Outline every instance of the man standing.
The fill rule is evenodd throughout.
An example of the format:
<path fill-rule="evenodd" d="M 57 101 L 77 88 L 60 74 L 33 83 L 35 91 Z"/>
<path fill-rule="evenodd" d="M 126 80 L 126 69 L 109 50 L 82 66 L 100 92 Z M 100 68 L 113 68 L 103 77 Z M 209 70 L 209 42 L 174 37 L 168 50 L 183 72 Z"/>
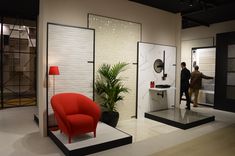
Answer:
<path fill-rule="evenodd" d="M 186 64 L 187 63 L 183 62 L 181 64 L 182 71 L 181 69 L 181 82 L 180 97 L 180 101 L 182 98 L 184 92 L 185 94 L 187 103 L 186 101 L 186 109 L 190 110 L 190 100 L 191 102 L 188 91 L 189 89 L 189 80 L 191 75 L 189 70 L 186 68 Z"/>
<path fill-rule="evenodd" d="M 203 74 L 199 71 L 199 66 L 196 65 L 194 68 L 194 70 L 191 74 L 190 90 L 189 95 L 191 100 L 192 93 L 193 95 L 193 92 L 195 97 L 194 100 L 194 105 L 192 106 L 197 107 L 198 107 L 198 98 L 199 90 L 201 89 L 202 85 L 202 78 L 207 79 L 213 79 L 213 77 L 207 76 Z"/>

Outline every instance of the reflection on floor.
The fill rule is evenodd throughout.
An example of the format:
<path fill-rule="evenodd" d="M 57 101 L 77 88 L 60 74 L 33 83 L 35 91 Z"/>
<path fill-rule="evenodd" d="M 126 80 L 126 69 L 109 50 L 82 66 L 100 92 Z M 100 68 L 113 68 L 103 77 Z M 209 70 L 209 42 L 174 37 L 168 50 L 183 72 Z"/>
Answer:
<path fill-rule="evenodd" d="M 3 104 L 4 106 L 4 108 L 14 107 L 21 106 L 35 106 L 36 104 L 36 98 L 34 97 L 30 97 L 32 98 L 26 98 L 14 99 L 16 98 L 8 99 L 4 100 Z"/>
<path fill-rule="evenodd" d="M 133 136 L 133 142 L 137 142 L 140 141 L 157 136 L 164 134 L 171 133 L 171 132 L 179 130 L 179 129 L 162 123 L 151 120 L 146 118 L 141 118 L 143 119 L 133 119 L 121 121 L 118 123 L 117 128 L 128 133 L 129 134 Z"/>
<path fill-rule="evenodd" d="M 44 155 L 49 156 L 64 156 L 63 154 L 57 146 L 52 142 L 50 138 L 46 137 L 42 137 L 40 133 L 39 134 L 39 129 L 37 125 L 33 120 L 33 115 L 35 111 L 36 113 L 37 107 L 35 106 L 31 106 L 27 107 L 22 107 L 12 108 L 0 110 L 0 155 L 3 156 L 40 156 Z"/>
<path fill-rule="evenodd" d="M 215 120 L 215 118 L 213 115 L 196 112 L 192 110 L 188 110 L 179 108 L 173 108 L 166 110 L 156 111 L 145 113 L 145 117 L 150 119 L 164 123 L 169 125 L 183 129 L 187 129 L 204 124 Z"/>
<path fill-rule="evenodd" d="M 218 156 L 234 156 L 235 152 L 235 147 L 234 149 L 235 141 L 235 124 L 233 124 L 220 129 L 210 133 L 210 134 L 203 135 L 199 137 L 186 142 L 175 146 L 171 148 L 157 152 L 150 156 L 205 156 L 209 155 Z"/>

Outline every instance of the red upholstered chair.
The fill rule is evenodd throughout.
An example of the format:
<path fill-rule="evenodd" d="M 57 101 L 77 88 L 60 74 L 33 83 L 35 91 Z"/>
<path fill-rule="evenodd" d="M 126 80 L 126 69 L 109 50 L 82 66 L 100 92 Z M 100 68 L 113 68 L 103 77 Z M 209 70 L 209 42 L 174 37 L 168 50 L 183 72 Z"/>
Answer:
<path fill-rule="evenodd" d="M 90 132 L 94 132 L 94 137 L 96 137 L 96 128 L 101 114 L 99 106 L 89 98 L 83 95 L 76 93 L 61 93 L 54 95 L 51 99 L 51 104 L 54 111 L 55 117 L 57 121 L 59 129 L 68 136 L 68 142 L 71 143 L 71 138 L 77 135 L 86 133 Z"/>

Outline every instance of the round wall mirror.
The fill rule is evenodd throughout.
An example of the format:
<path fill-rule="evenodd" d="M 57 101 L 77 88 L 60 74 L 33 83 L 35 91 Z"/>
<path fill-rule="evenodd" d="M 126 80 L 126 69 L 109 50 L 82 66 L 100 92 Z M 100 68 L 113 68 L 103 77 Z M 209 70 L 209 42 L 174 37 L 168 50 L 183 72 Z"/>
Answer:
<path fill-rule="evenodd" d="M 163 61 L 160 59 L 156 59 L 154 63 L 154 69 L 156 73 L 161 73 L 163 69 L 164 65 Z"/>

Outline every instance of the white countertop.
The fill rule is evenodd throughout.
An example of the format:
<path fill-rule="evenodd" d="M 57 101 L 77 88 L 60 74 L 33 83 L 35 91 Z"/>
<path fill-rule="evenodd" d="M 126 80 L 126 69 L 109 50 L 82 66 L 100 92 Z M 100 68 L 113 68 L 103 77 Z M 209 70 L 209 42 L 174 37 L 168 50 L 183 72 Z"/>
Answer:
<path fill-rule="evenodd" d="M 214 91 L 208 90 L 200 90 L 200 92 L 211 94 L 214 94 Z"/>
<path fill-rule="evenodd" d="M 154 91 L 166 91 L 171 89 L 175 89 L 175 87 L 171 87 L 167 88 L 149 88 L 149 90 Z"/>

